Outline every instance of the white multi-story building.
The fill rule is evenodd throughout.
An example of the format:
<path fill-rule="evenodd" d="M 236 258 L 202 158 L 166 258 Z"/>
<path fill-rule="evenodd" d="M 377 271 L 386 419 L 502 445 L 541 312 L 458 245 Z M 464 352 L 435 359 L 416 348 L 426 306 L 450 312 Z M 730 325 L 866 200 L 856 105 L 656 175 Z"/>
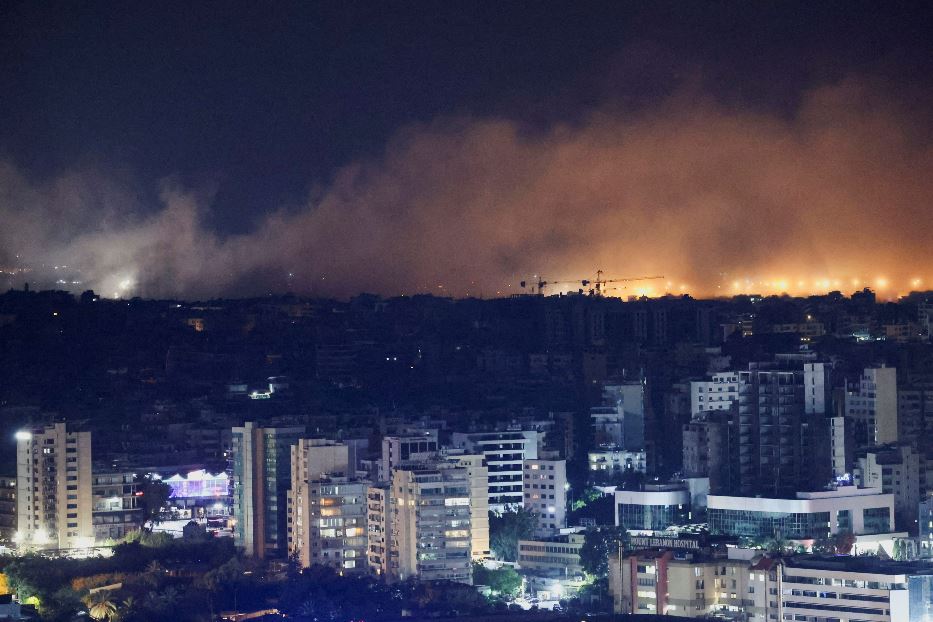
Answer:
<path fill-rule="evenodd" d="M 690 382 L 691 406 L 691 414 L 693 418 L 701 412 L 713 410 L 728 410 L 732 402 L 738 398 L 738 373 L 734 371 L 727 371 L 711 375 L 711 380 L 703 381 L 694 381 Z"/>
<path fill-rule="evenodd" d="M 395 581 L 416 578 L 420 580 L 444 580 L 472 584 L 470 485 L 470 479 L 465 468 L 430 468 L 412 467 L 394 469 L 391 487 L 392 535 L 387 579 Z"/>
<path fill-rule="evenodd" d="M 866 368 L 859 379 L 858 384 L 850 388 L 845 394 L 845 416 L 854 422 L 856 443 L 861 447 L 893 443 L 898 441 L 898 406 L 896 368 Z"/>
<path fill-rule="evenodd" d="M 511 506 L 523 506 L 523 462 L 528 459 L 538 459 L 538 432 L 525 430 L 520 431 L 472 433 L 452 433 L 452 445 L 470 454 L 479 454 L 483 456 L 488 470 L 488 494 L 490 511 L 500 512 Z"/>
<path fill-rule="evenodd" d="M 94 544 L 92 481 L 91 433 L 70 431 L 64 422 L 39 428 L 22 430 L 16 433 L 17 445 L 17 532 L 14 538 L 18 545 L 31 548 L 56 548 L 63 549 L 88 547 Z"/>
<path fill-rule="evenodd" d="M 471 557 L 477 561 L 490 558 L 489 504 L 488 485 L 488 469 L 482 456 L 477 454 L 449 455 L 445 461 L 438 463 L 438 467 L 449 466 L 465 469 L 469 482 L 469 489 L 471 520 Z"/>
<path fill-rule="evenodd" d="M 567 480 L 565 460 L 535 460 L 524 460 L 523 487 L 524 507 L 537 515 L 537 525 L 535 536 L 546 537 L 554 534 L 566 526 L 566 497 L 569 486 Z"/>

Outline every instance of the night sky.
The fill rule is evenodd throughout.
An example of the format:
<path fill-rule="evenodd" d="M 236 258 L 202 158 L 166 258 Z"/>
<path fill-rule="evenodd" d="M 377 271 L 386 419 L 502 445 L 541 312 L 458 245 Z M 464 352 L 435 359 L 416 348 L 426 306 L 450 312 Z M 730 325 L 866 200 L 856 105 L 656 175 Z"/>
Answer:
<path fill-rule="evenodd" d="M 514 293 L 520 279 L 590 277 L 599 267 L 613 277 L 652 272 L 666 275 L 649 293 L 844 290 L 868 284 L 897 294 L 933 281 L 931 105 L 933 86 L 933 11 L 929 4 L 835 2 L 387 3 L 98 3 L 6 2 L 0 5 L 0 270 L 0 287 L 32 279 L 78 290 L 93 286 L 108 296 L 212 296 L 286 291 L 346 296 L 361 291 L 489 295 Z"/>

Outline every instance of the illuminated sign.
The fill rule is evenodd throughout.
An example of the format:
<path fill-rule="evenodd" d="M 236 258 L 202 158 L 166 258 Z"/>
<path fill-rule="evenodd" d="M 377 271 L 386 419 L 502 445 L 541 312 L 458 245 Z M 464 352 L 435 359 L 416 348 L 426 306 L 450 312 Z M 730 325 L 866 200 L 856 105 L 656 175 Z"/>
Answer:
<path fill-rule="evenodd" d="M 682 549 L 691 549 L 696 550 L 700 548 L 700 544 L 698 540 L 694 539 L 686 539 L 670 537 L 640 536 L 635 536 L 630 538 L 630 546 L 636 548 L 659 548 Z"/>

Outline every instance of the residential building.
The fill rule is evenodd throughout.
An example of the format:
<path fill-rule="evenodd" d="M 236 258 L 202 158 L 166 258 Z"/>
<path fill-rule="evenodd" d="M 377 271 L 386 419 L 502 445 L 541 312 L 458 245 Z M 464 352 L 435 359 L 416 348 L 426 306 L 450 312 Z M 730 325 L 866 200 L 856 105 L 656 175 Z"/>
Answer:
<path fill-rule="evenodd" d="M 927 384 L 898 388 L 897 420 L 898 428 L 898 437 L 901 442 L 909 442 L 922 451 L 929 452 L 929 448 L 933 445 L 933 388 Z M 933 488 L 933 481 L 927 483 L 928 487 Z"/>
<path fill-rule="evenodd" d="M 565 576 L 566 577 L 582 575 L 583 571 L 580 555 L 585 539 L 584 533 L 570 533 L 541 539 L 527 540 L 518 540 L 518 563 L 521 569 L 536 574 Z"/>
<path fill-rule="evenodd" d="M 8 544 L 12 542 L 16 532 L 17 518 L 16 493 L 16 475 L 12 476 L 0 476 L 0 544 Z"/>
<path fill-rule="evenodd" d="M 444 580 L 472 584 L 471 538 L 470 481 L 466 468 L 432 468 L 410 467 L 394 469 L 391 489 L 392 533 L 388 579 L 398 581 L 414 577 L 420 580 Z"/>
<path fill-rule="evenodd" d="M 736 487 L 733 483 L 737 473 L 737 462 L 731 454 L 731 450 L 738 448 L 734 435 L 737 431 L 735 426 L 730 426 L 730 418 L 734 415 L 731 406 L 729 410 L 705 411 L 696 414 L 692 421 L 683 426 L 683 473 L 685 477 L 707 477 L 710 482 L 710 489 L 715 492 L 732 490 Z"/>
<path fill-rule="evenodd" d="M 793 499 L 708 495 L 707 516 L 711 533 L 716 534 L 764 539 L 780 538 L 790 540 L 820 539 L 839 533 L 851 533 L 856 535 L 891 533 L 894 523 L 894 501 L 892 493 L 883 493 L 879 488 L 861 489 L 852 486 L 844 486 L 833 490 L 817 492 L 801 492 Z"/>
<path fill-rule="evenodd" d="M 541 537 L 551 535 L 566 526 L 567 491 L 569 487 L 567 480 L 565 460 L 525 460 L 523 468 L 524 504 L 525 509 L 535 513 L 537 517 L 536 535 Z"/>
<path fill-rule="evenodd" d="M 691 407 L 691 414 L 693 418 L 701 412 L 719 410 L 728 410 L 730 406 L 738 397 L 738 373 L 734 371 L 725 372 L 712 374 L 710 380 L 702 381 L 692 381 L 690 385 Z"/>
<path fill-rule="evenodd" d="M 602 449 L 588 452 L 589 478 L 593 481 L 609 481 L 615 477 L 630 473 L 646 473 L 646 451 L 633 451 L 610 449 Z"/>
<path fill-rule="evenodd" d="M 645 427 L 646 415 L 645 382 L 641 380 L 616 382 L 607 381 L 603 385 L 603 405 L 615 412 L 616 416 L 607 418 L 606 422 L 615 425 L 619 415 L 621 415 L 621 439 L 614 445 L 618 448 L 633 451 L 645 450 Z M 610 415 L 609 410 L 592 412 L 595 426 L 599 429 L 602 418 L 601 412 Z"/>
<path fill-rule="evenodd" d="M 438 464 L 439 467 L 445 465 L 465 469 L 469 482 L 470 489 L 471 537 L 471 556 L 476 562 L 491 557 L 490 544 L 489 517 L 488 473 L 483 456 L 476 454 L 448 455 L 446 461 Z"/>
<path fill-rule="evenodd" d="M 143 511 L 139 504 L 138 487 L 135 473 L 131 471 L 113 471 L 103 470 L 99 472 L 95 470 L 92 475 L 92 485 L 93 497 L 92 518 L 95 542 L 100 543 L 120 540 L 130 533 L 140 529 L 143 518 Z"/>
<path fill-rule="evenodd" d="M 92 514 L 91 432 L 76 432 L 63 423 L 56 423 L 45 427 L 22 430 L 16 433 L 17 445 L 17 528 L 16 541 L 22 546 L 33 548 L 57 548 L 61 549 L 89 547 L 95 542 Z"/>
<path fill-rule="evenodd" d="M 856 383 L 849 387 L 845 395 L 845 416 L 853 422 L 856 445 L 860 448 L 896 443 L 898 439 L 898 409 L 897 376 L 895 368 L 883 367 L 879 368 L 866 368 Z"/>
<path fill-rule="evenodd" d="M 523 462 L 528 459 L 538 459 L 538 432 L 533 430 L 472 433 L 452 433 L 452 445 L 470 454 L 479 454 L 483 456 L 488 470 L 488 495 L 490 511 L 500 512 L 511 506 L 521 506 L 523 502 Z"/>
<path fill-rule="evenodd" d="M 291 448 L 304 433 L 304 427 L 275 427 L 263 428 L 247 421 L 243 427 L 233 427 L 231 448 L 233 471 L 234 534 L 236 546 L 243 550 L 246 555 L 260 558 L 285 556 L 287 549 L 287 496 L 291 480 Z"/>
<path fill-rule="evenodd" d="M 917 511 L 921 499 L 920 466 L 920 457 L 915 449 L 910 445 L 891 446 L 874 448 L 866 451 L 858 459 L 854 475 L 856 485 L 867 488 L 880 488 L 883 492 L 894 494 L 895 524 L 897 529 L 916 533 L 918 516 Z"/>
<path fill-rule="evenodd" d="M 743 619 L 765 621 L 766 607 L 757 607 L 752 594 L 778 586 L 777 581 L 769 581 L 767 572 L 756 570 L 759 560 L 743 555 L 736 557 L 717 554 L 707 549 L 678 549 L 660 548 L 610 554 L 609 573 L 609 590 L 612 595 L 614 612 L 625 614 L 652 614 L 688 618 L 697 618 L 717 614 L 743 614 Z M 767 578 L 763 581 L 759 581 L 763 573 Z M 777 602 L 778 596 L 771 596 Z"/>
<path fill-rule="evenodd" d="M 367 492 L 367 560 L 370 571 L 378 576 L 385 577 L 389 576 L 392 541 L 392 525 L 393 511 L 391 507 L 390 484 L 369 485 Z M 488 541 L 488 518 L 487 520 L 487 543 Z"/>
<path fill-rule="evenodd" d="M 428 430 L 415 434 L 411 434 L 403 436 L 384 436 L 382 443 L 382 456 L 379 479 L 383 481 L 389 481 L 392 476 L 392 470 L 400 466 L 407 466 L 421 461 L 430 459 L 436 455 L 439 449 L 437 430 Z"/>
<path fill-rule="evenodd" d="M 292 553 L 297 557 L 302 567 L 318 565 L 331 567 L 340 574 L 365 572 L 368 568 L 367 509 L 369 482 L 341 477 L 326 477 L 308 481 L 299 487 L 291 526 L 290 545 Z"/>

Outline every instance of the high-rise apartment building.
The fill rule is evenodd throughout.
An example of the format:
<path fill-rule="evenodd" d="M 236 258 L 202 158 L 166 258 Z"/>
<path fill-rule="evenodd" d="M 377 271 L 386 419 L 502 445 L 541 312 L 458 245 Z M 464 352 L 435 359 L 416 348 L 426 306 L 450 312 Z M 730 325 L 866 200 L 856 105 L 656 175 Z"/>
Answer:
<path fill-rule="evenodd" d="M 390 580 L 403 580 L 413 577 L 423 580 L 448 580 L 472 585 L 470 481 L 466 468 L 427 468 L 414 467 L 394 469 L 391 489 L 392 533 L 391 555 L 388 574 Z"/>
<path fill-rule="evenodd" d="M 340 573 L 365 571 L 367 567 L 367 538 L 366 531 L 368 482 L 354 478 L 350 472 L 350 448 L 345 444 L 323 439 L 299 439 L 291 449 L 291 486 L 288 493 L 289 511 L 288 539 L 290 552 L 298 558 L 302 566 L 321 565 L 332 567 Z"/>
<path fill-rule="evenodd" d="M 484 458 L 488 471 L 488 494 L 490 511 L 502 511 L 511 506 L 523 506 L 523 462 L 527 459 L 536 459 L 538 455 L 538 432 L 527 431 L 516 431 L 481 433 L 453 433 L 452 444 L 457 448 L 471 454 L 481 454 Z"/>
<path fill-rule="evenodd" d="M 301 487 L 293 516 L 291 545 L 302 566 L 320 565 L 332 567 L 340 574 L 365 572 L 367 568 L 367 496 L 369 482 L 341 477 L 326 477 L 306 482 Z"/>
<path fill-rule="evenodd" d="M 866 368 L 856 383 L 845 393 L 845 416 L 854 423 L 854 437 L 858 448 L 862 448 L 898 442 L 898 410 L 897 377 L 895 368 Z"/>
<path fill-rule="evenodd" d="M 469 482 L 469 490 L 471 521 L 471 555 L 474 560 L 479 561 L 490 557 L 489 508 L 488 485 L 488 471 L 483 456 L 477 454 L 449 455 L 442 464 L 459 468 L 465 469 Z"/>
<path fill-rule="evenodd" d="M 17 431 L 17 529 L 16 540 L 19 545 L 32 548 L 80 548 L 92 546 L 94 542 L 92 515 L 91 433 L 71 431 L 64 422 L 39 428 Z"/>
<path fill-rule="evenodd" d="M 233 471 L 234 531 L 235 543 L 246 555 L 261 558 L 285 556 L 287 549 L 287 495 L 291 480 L 290 458 L 292 445 L 296 444 L 305 431 L 303 427 L 261 428 L 247 421 L 244 426 L 233 428 L 231 448 Z"/>
<path fill-rule="evenodd" d="M 536 514 L 537 519 L 535 535 L 539 537 L 546 537 L 553 535 L 566 526 L 566 509 L 568 485 L 565 460 L 553 460 L 532 459 L 523 461 L 524 508 Z"/>

